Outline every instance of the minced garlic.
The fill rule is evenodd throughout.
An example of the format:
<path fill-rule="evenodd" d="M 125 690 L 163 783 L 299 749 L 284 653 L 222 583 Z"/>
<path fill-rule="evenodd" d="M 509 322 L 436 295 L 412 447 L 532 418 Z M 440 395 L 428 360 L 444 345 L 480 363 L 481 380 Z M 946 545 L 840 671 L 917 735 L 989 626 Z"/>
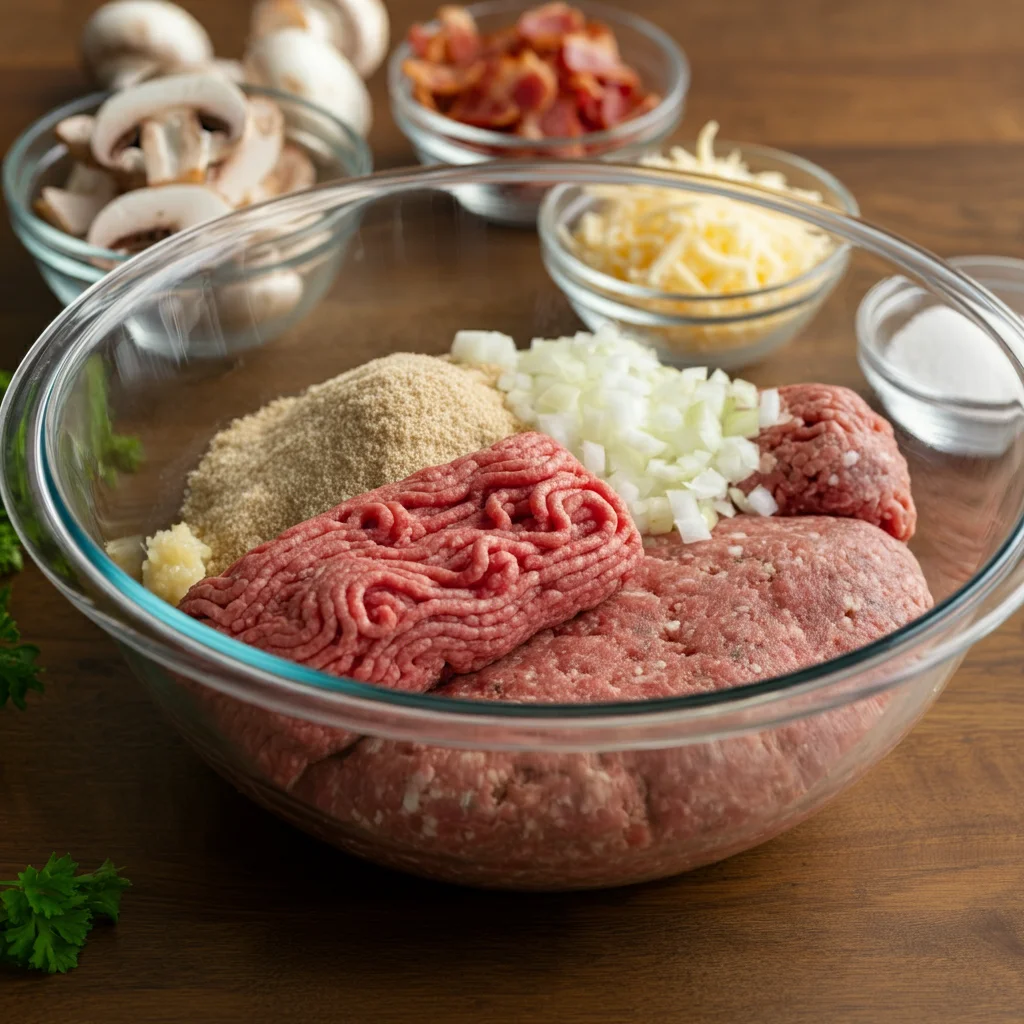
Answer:
<path fill-rule="evenodd" d="M 146 540 L 146 558 L 142 565 L 142 579 L 144 586 L 158 596 L 176 606 L 192 586 L 207 576 L 206 565 L 212 553 L 210 548 L 195 536 L 187 524 L 179 523 L 166 530 L 160 531 Z"/>

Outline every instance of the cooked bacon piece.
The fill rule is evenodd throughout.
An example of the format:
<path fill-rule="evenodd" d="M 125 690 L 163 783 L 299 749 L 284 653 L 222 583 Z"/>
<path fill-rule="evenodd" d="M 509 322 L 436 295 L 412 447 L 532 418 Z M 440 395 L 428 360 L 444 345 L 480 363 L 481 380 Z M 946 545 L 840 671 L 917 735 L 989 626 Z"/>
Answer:
<path fill-rule="evenodd" d="M 614 83 L 639 87 L 639 77 L 635 71 L 622 63 L 615 36 L 607 26 L 596 22 L 588 24 L 584 30 L 565 36 L 561 50 L 562 60 L 569 71 L 575 73 L 590 73 L 606 83 Z"/>
<path fill-rule="evenodd" d="M 508 130 L 520 120 L 521 112 L 517 105 L 508 97 L 492 95 L 479 89 L 460 95 L 448 112 L 448 116 L 458 121 L 472 126 L 494 130 Z"/>
<path fill-rule="evenodd" d="M 517 28 L 522 38 L 535 48 L 541 50 L 557 50 L 566 35 L 584 29 L 586 21 L 583 13 L 563 2 L 552 2 L 539 7 L 525 13 L 520 17 Z"/>
<path fill-rule="evenodd" d="M 543 137 L 552 138 L 575 138 L 585 134 L 585 128 L 580 118 L 574 101 L 567 97 L 560 97 L 554 104 L 541 118 L 539 124 Z"/>
<path fill-rule="evenodd" d="M 436 96 L 456 96 L 477 85 L 483 78 L 487 70 L 486 62 L 480 61 L 468 68 L 446 66 L 422 60 L 408 59 L 403 64 L 403 71 L 417 87 L 427 90 Z"/>
<path fill-rule="evenodd" d="M 578 111 L 584 123 L 594 129 L 602 127 L 602 106 L 606 89 L 595 76 L 588 72 L 569 75 L 566 80 L 566 85 L 571 90 L 577 106 Z"/>
<path fill-rule="evenodd" d="M 435 63 L 443 63 L 446 58 L 446 48 L 444 36 L 439 32 L 430 30 L 425 26 L 417 24 L 410 29 L 408 41 L 416 57 Z"/>
<path fill-rule="evenodd" d="M 460 66 L 469 66 L 481 56 L 482 46 L 480 34 L 472 14 L 464 8 L 452 5 L 441 6 L 438 12 L 438 19 L 441 24 L 441 32 L 446 42 L 448 61 Z"/>
<path fill-rule="evenodd" d="M 635 103 L 631 95 L 619 88 L 612 86 L 606 92 L 603 100 L 601 113 L 604 126 L 607 129 L 625 121 L 631 116 Z"/>
<path fill-rule="evenodd" d="M 511 55 L 518 55 L 527 45 L 515 24 L 481 37 L 482 54 L 486 56 Z"/>
<path fill-rule="evenodd" d="M 590 132 L 606 130 L 652 108 L 659 100 L 644 93 L 638 74 L 623 62 L 614 33 L 606 24 L 587 20 L 582 12 L 561 1 L 543 5 L 523 14 L 515 25 L 482 35 L 470 12 L 450 4 L 439 9 L 436 28 L 415 25 L 408 35 L 415 57 L 402 64 L 418 102 L 462 123 L 532 139 L 556 138 L 575 139 Z M 583 156 L 580 144 L 575 143 L 553 156 Z"/>
<path fill-rule="evenodd" d="M 513 100 L 524 114 L 532 112 L 544 112 L 552 106 L 558 97 L 559 86 L 557 74 L 552 67 L 533 52 L 528 50 L 520 55 L 517 62 L 516 75 L 511 94 Z"/>
<path fill-rule="evenodd" d="M 655 93 L 649 93 L 641 99 L 637 105 L 633 108 L 626 120 L 631 120 L 649 112 L 655 109 L 662 101 L 663 97 Z"/>
<path fill-rule="evenodd" d="M 414 85 L 413 90 L 413 94 L 416 101 L 431 110 L 435 111 L 439 110 L 438 104 L 432 92 L 421 85 Z"/>

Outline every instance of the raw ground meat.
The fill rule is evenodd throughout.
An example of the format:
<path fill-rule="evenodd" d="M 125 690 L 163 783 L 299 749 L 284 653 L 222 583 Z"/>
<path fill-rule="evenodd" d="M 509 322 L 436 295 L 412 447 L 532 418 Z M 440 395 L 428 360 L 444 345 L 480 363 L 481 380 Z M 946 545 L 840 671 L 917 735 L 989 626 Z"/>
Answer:
<path fill-rule="evenodd" d="M 876 525 L 903 542 L 912 538 L 917 518 L 911 495 L 908 465 L 899 451 L 892 426 L 851 389 L 823 384 L 798 384 L 779 388 L 784 409 L 792 418 L 781 424 L 762 431 L 757 441 L 771 468 L 746 480 L 741 487 L 747 493 L 760 483 L 770 490 L 778 504 L 780 515 L 827 515 L 857 518 Z"/>
<path fill-rule="evenodd" d="M 886 698 L 875 698 L 773 731 L 712 743 L 650 752 L 547 754 L 461 751 L 366 737 L 343 755 L 312 764 L 295 787 L 295 795 L 336 823 L 345 823 L 393 865 L 464 882 L 537 888 L 605 885 L 692 867 L 776 833 L 800 819 L 799 800 L 824 781 L 885 711 Z M 450 680 L 435 691 L 442 696 L 500 701 L 583 702 L 644 699 L 714 691 L 786 673 L 867 644 L 919 616 L 932 603 L 926 584 L 910 551 L 880 530 L 857 520 L 810 517 L 790 521 L 741 517 L 719 524 L 711 541 L 684 547 L 675 536 L 654 540 L 640 569 L 621 591 L 598 608 L 548 630 L 486 669 Z"/>
<path fill-rule="evenodd" d="M 444 466 L 427 468 L 403 480 L 352 499 L 256 548 L 220 575 L 196 583 L 181 602 L 180 609 L 243 642 L 322 671 L 397 689 L 423 692 L 447 674 L 477 670 L 519 646 L 538 630 L 564 621 L 614 594 L 642 556 L 642 541 L 622 502 L 610 486 L 590 474 L 565 448 L 544 435 L 524 432 Z"/>
<path fill-rule="evenodd" d="M 462 751 L 353 735 L 280 715 L 199 688 L 194 691 L 226 744 L 256 767 L 267 783 L 238 779 L 254 796 L 350 851 L 402 869 L 469 884 L 527 888 L 563 888 L 613 885 L 682 871 L 747 848 L 797 823 L 883 751 L 847 758 L 898 699 L 879 696 L 752 735 L 664 750 L 590 754 L 550 754 Z M 761 450 L 777 459 L 771 471 L 747 484 L 766 483 L 789 518 L 722 520 L 709 542 L 683 546 L 676 535 L 648 540 L 641 565 L 620 591 L 601 605 L 542 631 L 494 664 L 442 682 L 435 691 L 442 696 L 509 702 L 637 700 L 721 690 L 814 664 L 873 641 L 914 619 L 931 605 L 931 596 L 915 559 L 897 539 L 911 536 L 915 517 L 906 467 L 888 425 L 851 392 L 817 384 L 781 389 L 794 421 L 762 433 Z"/>
<path fill-rule="evenodd" d="M 792 672 L 872 642 L 919 616 L 931 605 L 928 589 L 914 557 L 905 546 L 865 522 L 826 517 L 784 519 L 743 516 L 721 522 L 708 542 L 683 546 L 676 533 L 645 540 L 645 560 L 620 592 L 598 607 L 545 631 L 486 669 L 454 678 L 433 692 L 461 699 L 570 703 L 638 700 L 710 692 Z"/>

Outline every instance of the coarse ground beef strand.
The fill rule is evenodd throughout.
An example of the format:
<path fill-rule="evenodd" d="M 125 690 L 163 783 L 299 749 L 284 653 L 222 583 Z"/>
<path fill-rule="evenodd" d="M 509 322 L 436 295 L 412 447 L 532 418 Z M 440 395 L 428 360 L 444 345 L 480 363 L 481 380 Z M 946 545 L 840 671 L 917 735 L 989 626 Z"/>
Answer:
<path fill-rule="evenodd" d="M 889 698 L 879 697 L 756 735 L 651 752 L 556 754 L 461 751 L 367 737 L 344 754 L 310 765 L 292 792 L 356 839 L 355 845 L 398 867 L 476 885 L 551 888 L 615 884 L 693 867 L 771 836 L 800 820 L 802 798 L 827 780 L 886 710 Z M 652 542 L 641 567 L 622 590 L 599 607 L 546 631 L 484 670 L 450 680 L 435 691 L 443 696 L 498 701 L 580 702 L 645 699 L 715 691 L 792 671 L 864 645 L 898 628 L 926 611 L 932 601 L 916 561 L 904 546 L 868 523 L 818 517 L 784 520 L 740 517 L 719 525 L 711 541 L 685 547 L 672 537 Z"/>
<path fill-rule="evenodd" d="M 181 610 L 246 643 L 322 671 L 407 691 L 425 691 L 447 674 L 475 671 L 514 649 L 539 630 L 562 622 L 612 595 L 642 557 L 642 541 L 620 498 L 554 440 L 539 434 L 520 434 L 443 466 L 425 469 L 398 483 L 379 488 L 294 527 L 243 557 L 221 575 L 197 583 L 181 602 Z"/>
<path fill-rule="evenodd" d="M 911 495 L 909 469 L 896 443 L 892 426 L 853 391 L 843 387 L 821 384 L 795 384 L 778 389 L 788 420 L 762 431 L 758 438 L 765 470 L 745 480 L 741 488 L 747 493 L 761 483 L 774 495 L 781 515 L 827 515 L 857 518 L 878 526 L 899 540 L 906 541 L 913 536 L 917 515 Z"/>

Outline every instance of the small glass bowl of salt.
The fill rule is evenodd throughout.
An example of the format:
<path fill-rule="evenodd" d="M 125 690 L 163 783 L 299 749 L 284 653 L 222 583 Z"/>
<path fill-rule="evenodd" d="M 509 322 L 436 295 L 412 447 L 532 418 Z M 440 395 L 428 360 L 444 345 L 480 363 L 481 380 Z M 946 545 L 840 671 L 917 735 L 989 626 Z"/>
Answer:
<path fill-rule="evenodd" d="M 1003 453 L 1024 429 L 1024 386 L 1007 356 L 984 329 L 907 279 L 892 276 L 878 283 L 864 296 L 857 313 L 858 357 L 861 369 L 888 413 L 903 429 L 931 447 L 951 455 L 994 456 Z M 993 256 L 967 256 L 948 259 L 951 265 L 992 292 L 1022 318 L 1024 314 L 1024 260 Z M 992 329 L 1024 361 L 1024 318 L 1021 322 L 1020 338 Z"/>

